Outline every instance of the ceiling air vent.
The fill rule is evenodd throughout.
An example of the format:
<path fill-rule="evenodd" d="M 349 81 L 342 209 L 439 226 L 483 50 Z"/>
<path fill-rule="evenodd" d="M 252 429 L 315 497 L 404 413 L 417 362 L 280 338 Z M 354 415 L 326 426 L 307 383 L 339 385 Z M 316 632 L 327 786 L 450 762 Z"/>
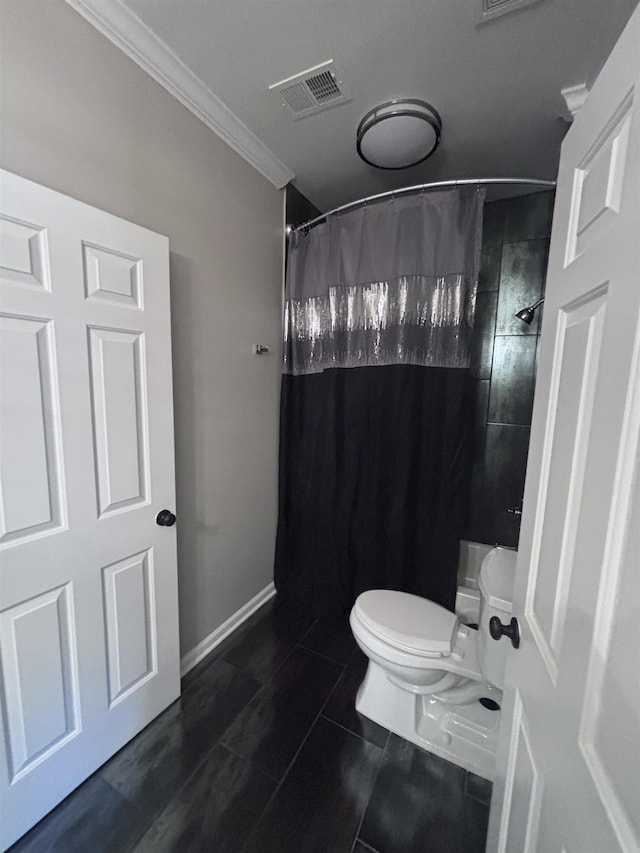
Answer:
<path fill-rule="evenodd" d="M 269 86 L 270 90 L 276 91 L 280 96 L 283 106 L 287 106 L 291 109 L 296 120 L 332 107 L 350 100 L 338 75 L 333 61 L 330 60 L 319 65 Z"/>
<path fill-rule="evenodd" d="M 482 20 L 487 21 L 540 1 L 538 0 L 482 0 Z"/>

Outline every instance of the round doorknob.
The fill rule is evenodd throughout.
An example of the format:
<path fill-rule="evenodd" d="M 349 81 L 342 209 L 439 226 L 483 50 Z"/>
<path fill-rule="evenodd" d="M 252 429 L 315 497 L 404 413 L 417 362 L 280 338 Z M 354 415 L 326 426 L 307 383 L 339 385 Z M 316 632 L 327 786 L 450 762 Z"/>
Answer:
<path fill-rule="evenodd" d="M 497 616 L 492 616 L 489 622 L 489 628 L 491 637 L 495 640 L 500 640 L 503 635 L 509 637 L 514 648 L 518 650 L 520 643 L 520 637 L 519 626 L 517 618 L 513 617 L 508 625 L 504 625 Z"/>
<path fill-rule="evenodd" d="M 157 514 L 156 519 L 156 523 L 160 526 L 173 526 L 176 521 L 176 515 L 167 509 L 163 509 Z"/>

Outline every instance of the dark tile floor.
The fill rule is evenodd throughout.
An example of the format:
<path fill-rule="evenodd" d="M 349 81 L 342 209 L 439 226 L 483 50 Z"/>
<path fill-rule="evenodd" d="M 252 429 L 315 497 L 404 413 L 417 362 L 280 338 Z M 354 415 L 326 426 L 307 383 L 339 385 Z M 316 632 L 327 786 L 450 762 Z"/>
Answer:
<path fill-rule="evenodd" d="M 354 699 L 367 662 L 355 645 L 346 621 L 316 620 L 274 598 L 184 678 L 182 696 L 28 834 L 11 850 L 110 853 L 126 851 L 207 851 L 225 853 L 479 853 L 484 850 L 491 784 L 410 744 L 354 712 Z"/>

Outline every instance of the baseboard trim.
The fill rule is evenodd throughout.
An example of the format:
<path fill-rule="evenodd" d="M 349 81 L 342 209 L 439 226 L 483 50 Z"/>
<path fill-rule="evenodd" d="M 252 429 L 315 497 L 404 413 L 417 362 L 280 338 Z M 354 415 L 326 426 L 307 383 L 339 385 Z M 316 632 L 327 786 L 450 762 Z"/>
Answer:
<path fill-rule="evenodd" d="M 230 617 L 182 657 L 180 663 L 181 678 L 204 658 L 276 593 L 274 583 L 272 582 L 240 608 Z"/>

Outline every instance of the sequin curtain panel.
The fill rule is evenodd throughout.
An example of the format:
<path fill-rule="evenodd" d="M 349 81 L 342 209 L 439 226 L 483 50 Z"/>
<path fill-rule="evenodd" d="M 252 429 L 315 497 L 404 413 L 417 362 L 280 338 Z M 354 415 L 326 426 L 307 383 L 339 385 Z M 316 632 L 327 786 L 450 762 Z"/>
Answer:
<path fill-rule="evenodd" d="M 482 191 L 460 189 L 400 198 L 330 218 L 307 233 L 294 232 L 289 249 L 285 320 L 284 372 L 299 375 L 319 372 L 328 368 L 405 364 L 439 367 L 466 367 L 469 360 L 469 341 L 473 319 L 481 227 Z"/>
<path fill-rule="evenodd" d="M 280 498 L 274 581 L 279 592 L 312 608 L 318 616 L 345 613 L 359 593 L 372 587 L 398 589 L 426 596 L 452 609 L 455 598 L 458 545 L 468 503 L 468 383 L 469 345 L 474 316 L 482 222 L 483 192 L 468 188 L 397 198 L 330 218 L 309 232 L 294 232 L 288 249 L 280 444 Z"/>

